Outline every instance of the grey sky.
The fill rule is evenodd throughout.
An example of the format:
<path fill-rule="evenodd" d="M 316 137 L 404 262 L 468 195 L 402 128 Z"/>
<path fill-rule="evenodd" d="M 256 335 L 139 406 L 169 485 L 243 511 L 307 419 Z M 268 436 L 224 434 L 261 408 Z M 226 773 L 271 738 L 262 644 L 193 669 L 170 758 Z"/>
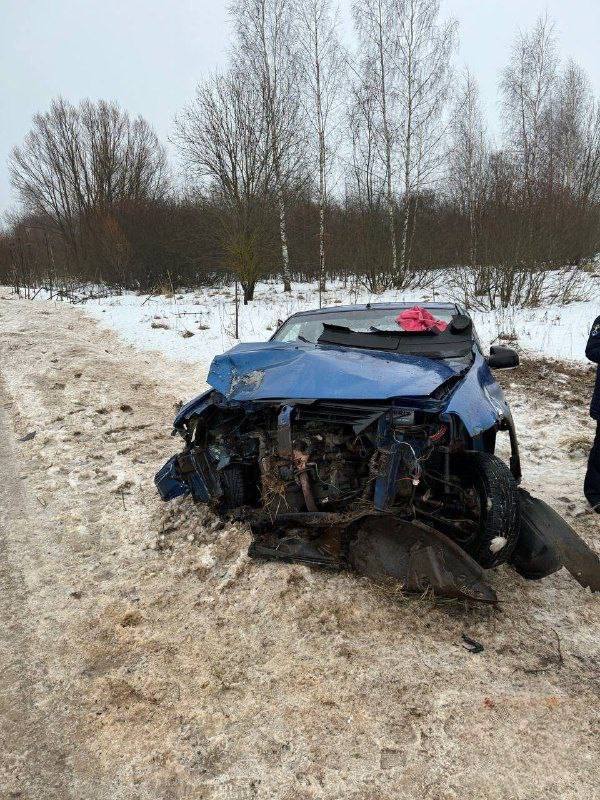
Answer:
<path fill-rule="evenodd" d="M 23 140 L 35 112 L 47 109 L 51 98 L 59 94 L 74 102 L 85 97 L 111 99 L 134 114 L 145 115 L 166 145 L 174 116 L 193 95 L 195 84 L 204 75 L 226 63 L 229 28 L 226 2 L 205 0 L 0 0 L 0 214 L 17 204 L 9 185 L 6 163 L 11 148 Z M 597 95 L 600 95 L 600 0 L 442 0 L 443 12 L 459 20 L 461 45 L 457 61 L 468 64 L 479 80 L 488 117 L 495 126 L 498 77 L 517 29 L 531 26 L 538 14 L 547 10 L 556 23 L 563 58 L 573 56 L 590 75 Z M 339 0 L 343 28 L 349 38 L 351 0 Z"/>

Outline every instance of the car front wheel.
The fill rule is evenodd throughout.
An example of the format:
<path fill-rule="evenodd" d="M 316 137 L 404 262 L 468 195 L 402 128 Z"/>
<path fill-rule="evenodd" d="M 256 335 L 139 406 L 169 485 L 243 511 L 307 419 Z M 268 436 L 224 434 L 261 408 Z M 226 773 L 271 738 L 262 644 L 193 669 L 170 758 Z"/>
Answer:
<path fill-rule="evenodd" d="M 483 568 L 492 568 L 509 560 L 516 545 L 520 530 L 520 522 L 518 488 L 515 479 L 506 464 L 496 456 L 485 452 L 469 452 L 455 457 L 454 467 L 466 492 L 471 495 L 473 512 L 478 523 L 479 533 L 464 547 Z"/>

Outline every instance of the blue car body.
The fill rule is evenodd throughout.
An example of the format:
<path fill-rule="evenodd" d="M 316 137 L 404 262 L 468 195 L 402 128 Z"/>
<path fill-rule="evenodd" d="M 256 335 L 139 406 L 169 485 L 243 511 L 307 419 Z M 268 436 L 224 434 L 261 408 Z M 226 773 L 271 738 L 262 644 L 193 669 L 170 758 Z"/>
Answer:
<path fill-rule="evenodd" d="M 166 500 L 188 493 L 203 503 L 221 497 L 218 478 L 221 470 L 231 462 L 226 456 L 201 457 L 195 431 L 214 415 L 215 408 L 250 414 L 267 405 L 289 410 L 290 420 L 295 409 L 313 404 L 379 404 L 387 413 L 374 410 L 371 422 L 377 421 L 377 439 L 383 447 L 399 414 L 411 409 L 437 416 L 456 437 L 459 433 L 468 449 L 493 451 L 497 430 L 509 431 L 512 448 L 511 468 L 516 479 L 520 479 L 518 450 L 510 409 L 473 332 L 468 347 L 461 357 L 439 358 L 381 350 L 371 347 L 353 347 L 331 341 L 281 340 L 276 333 L 270 341 L 240 344 L 213 359 L 207 379 L 210 388 L 182 407 L 174 421 L 174 433 L 182 434 L 187 446 L 183 454 L 171 458 L 157 474 L 155 480 L 161 496 Z M 337 319 L 344 319 L 343 314 L 370 311 L 397 313 L 408 304 L 375 304 L 367 306 L 352 306 L 308 312 L 313 320 L 325 319 L 334 312 Z M 374 492 L 375 507 L 383 511 L 391 503 L 398 465 L 392 463 L 387 477 L 378 479 Z M 439 304 L 428 308 L 460 315 L 465 311 L 451 304 Z M 292 317 L 285 324 L 304 319 L 301 313 Z"/>
<path fill-rule="evenodd" d="M 410 590 L 433 589 L 447 595 L 494 601 L 495 593 L 481 582 L 481 570 L 508 561 L 525 577 L 538 580 L 565 565 L 581 584 L 600 591 L 600 561 L 553 510 L 516 486 L 521 478 L 518 445 L 510 408 L 491 369 L 518 365 L 518 354 L 505 348 L 491 348 L 490 357 L 484 356 L 469 317 L 454 304 L 429 304 L 426 308 L 450 321 L 445 329 L 407 335 L 393 327 L 406 304 L 376 304 L 299 313 L 284 322 L 269 342 L 240 344 L 213 360 L 208 376 L 209 388 L 181 408 L 174 421 L 173 432 L 184 440 L 184 450 L 170 458 L 154 478 L 164 501 L 188 494 L 197 502 L 208 503 L 219 513 L 241 508 L 255 535 L 251 556 L 362 570 L 363 574 L 393 576 Z M 494 456 L 497 432 L 507 431 L 511 447 L 510 468 Z M 387 326 L 356 323 L 372 316 L 387 319 Z M 377 518 L 375 529 L 363 520 Z"/>
<path fill-rule="evenodd" d="M 452 364 L 427 358 L 368 351 L 356 351 L 338 346 L 306 343 L 269 342 L 241 344 L 214 358 L 206 381 L 213 389 L 203 393 L 182 408 L 175 420 L 174 427 L 178 430 L 186 420 L 199 413 L 208 405 L 215 389 L 227 403 L 246 403 L 269 400 L 389 400 L 395 402 L 409 401 L 438 408 L 442 413 L 458 415 L 471 437 L 476 438 L 483 432 L 510 418 L 510 408 L 481 351 L 475 346 L 472 363 L 467 370 L 462 364 Z M 455 377 L 461 378 L 443 404 L 430 399 L 431 395 L 445 383 Z"/>

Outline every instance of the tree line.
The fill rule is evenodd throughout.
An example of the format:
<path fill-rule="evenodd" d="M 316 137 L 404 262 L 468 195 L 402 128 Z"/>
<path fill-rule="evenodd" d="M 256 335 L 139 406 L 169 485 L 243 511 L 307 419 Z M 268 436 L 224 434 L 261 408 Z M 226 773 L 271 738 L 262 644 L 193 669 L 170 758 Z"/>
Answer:
<path fill-rule="evenodd" d="M 206 78 L 174 121 L 172 140 L 183 162 L 185 180 L 175 180 L 164 149 L 148 122 L 107 101 L 72 104 L 59 97 L 33 119 L 31 130 L 10 157 L 10 175 L 21 205 L 0 236 L 0 282 L 29 283 L 80 281 L 148 291 L 212 283 L 237 276 L 249 301 L 258 279 L 277 276 L 288 291 L 293 279 L 317 281 L 323 290 L 331 278 L 354 276 L 374 291 L 412 286 L 433 268 L 463 266 L 473 269 L 476 291 L 489 291 L 515 274 L 586 261 L 600 250 L 600 107 L 585 72 L 572 60 L 561 64 L 554 26 L 546 15 L 530 30 L 518 33 L 499 81 L 500 135 L 495 142 L 482 109 L 477 80 L 471 71 L 453 69 L 459 29 L 454 21 L 441 18 L 439 0 L 361 0 L 353 6 L 355 45 L 347 49 L 341 40 L 338 17 L 330 0 L 238 0 L 232 8 L 233 37 L 229 67 Z"/>

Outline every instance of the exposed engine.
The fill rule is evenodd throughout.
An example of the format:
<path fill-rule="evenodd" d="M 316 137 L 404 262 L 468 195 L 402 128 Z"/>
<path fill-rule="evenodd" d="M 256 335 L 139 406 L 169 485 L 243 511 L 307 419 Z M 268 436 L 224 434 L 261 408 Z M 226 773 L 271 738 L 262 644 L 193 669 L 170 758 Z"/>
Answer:
<path fill-rule="evenodd" d="M 203 449 L 216 472 L 222 475 L 222 503 L 229 507 L 244 505 L 261 506 L 273 515 L 289 512 L 345 512 L 368 505 L 379 510 L 410 511 L 417 493 L 422 494 L 425 463 L 440 474 L 438 480 L 443 483 L 443 452 L 439 449 L 448 428 L 432 415 L 420 410 L 383 406 L 318 402 L 284 407 L 265 404 L 258 412 L 248 414 L 241 410 L 216 411 L 208 422 L 203 421 L 190 430 L 190 443 Z"/>

